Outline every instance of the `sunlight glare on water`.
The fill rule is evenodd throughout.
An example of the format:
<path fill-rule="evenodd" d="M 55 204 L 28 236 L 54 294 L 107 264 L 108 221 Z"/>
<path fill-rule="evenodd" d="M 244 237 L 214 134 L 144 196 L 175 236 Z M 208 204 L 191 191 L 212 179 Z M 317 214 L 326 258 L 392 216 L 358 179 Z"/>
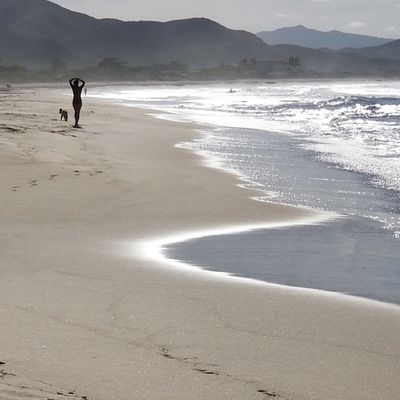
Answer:
<path fill-rule="evenodd" d="M 128 105 L 164 111 L 163 118 L 200 123 L 209 128 L 203 138 L 185 147 L 217 156 L 225 166 L 235 170 L 248 179 L 264 186 L 266 190 L 275 194 L 273 200 L 365 216 L 380 221 L 395 232 L 400 232 L 399 207 L 400 177 L 400 82 L 370 81 L 344 82 L 258 82 L 207 83 L 166 85 L 140 85 L 125 87 L 99 88 L 91 95 L 115 99 Z M 293 157 L 293 152 L 288 155 L 282 147 L 303 152 L 303 157 L 310 157 L 327 166 L 327 177 L 320 176 L 312 178 L 313 182 L 339 180 L 345 181 L 343 191 L 363 193 L 364 187 L 353 188 L 342 176 L 333 176 L 332 168 L 362 175 L 369 186 L 364 197 L 361 193 L 356 199 L 350 199 L 350 204 L 329 199 L 335 190 L 333 186 L 330 193 L 323 187 L 310 187 L 307 194 L 308 166 L 299 159 L 299 164 L 307 173 L 287 172 L 291 167 L 276 156 Z M 313 197 L 312 190 L 318 192 Z"/>

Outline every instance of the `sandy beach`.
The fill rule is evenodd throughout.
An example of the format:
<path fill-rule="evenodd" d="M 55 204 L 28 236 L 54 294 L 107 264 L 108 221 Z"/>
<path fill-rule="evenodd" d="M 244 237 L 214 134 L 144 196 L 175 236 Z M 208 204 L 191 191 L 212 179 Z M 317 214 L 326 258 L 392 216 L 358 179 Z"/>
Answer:
<path fill-rule="evenodd" d="M 0 399 L 177 399 L 309 399 L 394 400 L 400 398 L 400 307 L 342 296 L 255 283 L 238 279 L 224 279 L 208 273 L 195 273 L 189 268 L 175 268 L 138 250 L 143 242 L 193 231 L 221 229 L 227 226 L 291 223 L 316 216 L 312 211 L 254 201 L 257 192 L 239 187 L 240 180 L 231 174 L 205 166 L 203 158 L 173 145 L 200 135 L 194 126 L 160 120 L 147 115 L 144 111 L 89 98 L 85 99 L 81 117 L 82 129 L 73 129 L 71 99 L 56 90 L 34 89 L 15 89 L 10 92 L 0 92 L 0 176 L 2 191 L 0 198 L 0 272 Z M 59 107 L 70 109 L 70 122 L 59 121 Z"/>

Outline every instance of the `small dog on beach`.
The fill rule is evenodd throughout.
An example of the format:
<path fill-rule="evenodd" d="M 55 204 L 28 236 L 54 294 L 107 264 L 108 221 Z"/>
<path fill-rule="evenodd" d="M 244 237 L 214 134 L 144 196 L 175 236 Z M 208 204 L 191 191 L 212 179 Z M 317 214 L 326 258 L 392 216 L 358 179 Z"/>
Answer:
<path fill-rule="evenodd" d="M 68 121 L 68 112 L 67 110 L 63 110 L 61 107 L 59 110 L 60 116 L 61 114 L 60 120 L 65 119 L 63 120 Z"/>

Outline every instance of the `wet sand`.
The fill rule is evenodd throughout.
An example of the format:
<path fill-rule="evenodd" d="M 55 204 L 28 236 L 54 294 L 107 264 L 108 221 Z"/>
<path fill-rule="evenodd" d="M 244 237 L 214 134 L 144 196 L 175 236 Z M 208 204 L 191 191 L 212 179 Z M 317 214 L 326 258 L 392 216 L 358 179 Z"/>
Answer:
<path fill-rule="evenodd" d="M 173 268 L 136 250 L 136 244 L 148 239 L 233 225 L 281 223 L 314 216 L 313 212 L 251 200 L 258 193 L 239 188 L 237 177 L 205 166 L 201 158 L 185 150 L 175 148 L 173 144 L 196 137 L 196 127 L 153 119 L 142 111 L 87 98 L 82 109 L 82 129 L 72 129 L 73 121 L 59 121 L 58 108 L 68 108 L 72 117 L 70 98 L 61 96 L 58 92 L 38 90 L 0 93 L 1 234 L 0 329 L 0 399 L 26 398 L 151 399 L 375 399 L 396 399 L 400 390 L 400 307 L 325 294 L 257 284 L 233 279 L 217 279 L 211 274 Z"/>

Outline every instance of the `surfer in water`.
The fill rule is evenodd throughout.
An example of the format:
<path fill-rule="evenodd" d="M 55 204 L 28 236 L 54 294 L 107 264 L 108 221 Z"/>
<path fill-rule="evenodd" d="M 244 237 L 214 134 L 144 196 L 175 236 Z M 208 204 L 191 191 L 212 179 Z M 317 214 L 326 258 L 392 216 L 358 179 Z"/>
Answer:
<path fill-rule="evenodd" d="M 82 100 L 81 96 L 82 90 L 85 85 L 85 81 L 82 80 L 78 78 L 72 78 L 69 82 L 73 92 L 73 100 L 72 104 L 75 112 L 74 116 L 75 118 L 75 123 L 74 128 L 80 128 L 79 124 L 80 112 L 82 105 Z"/>

